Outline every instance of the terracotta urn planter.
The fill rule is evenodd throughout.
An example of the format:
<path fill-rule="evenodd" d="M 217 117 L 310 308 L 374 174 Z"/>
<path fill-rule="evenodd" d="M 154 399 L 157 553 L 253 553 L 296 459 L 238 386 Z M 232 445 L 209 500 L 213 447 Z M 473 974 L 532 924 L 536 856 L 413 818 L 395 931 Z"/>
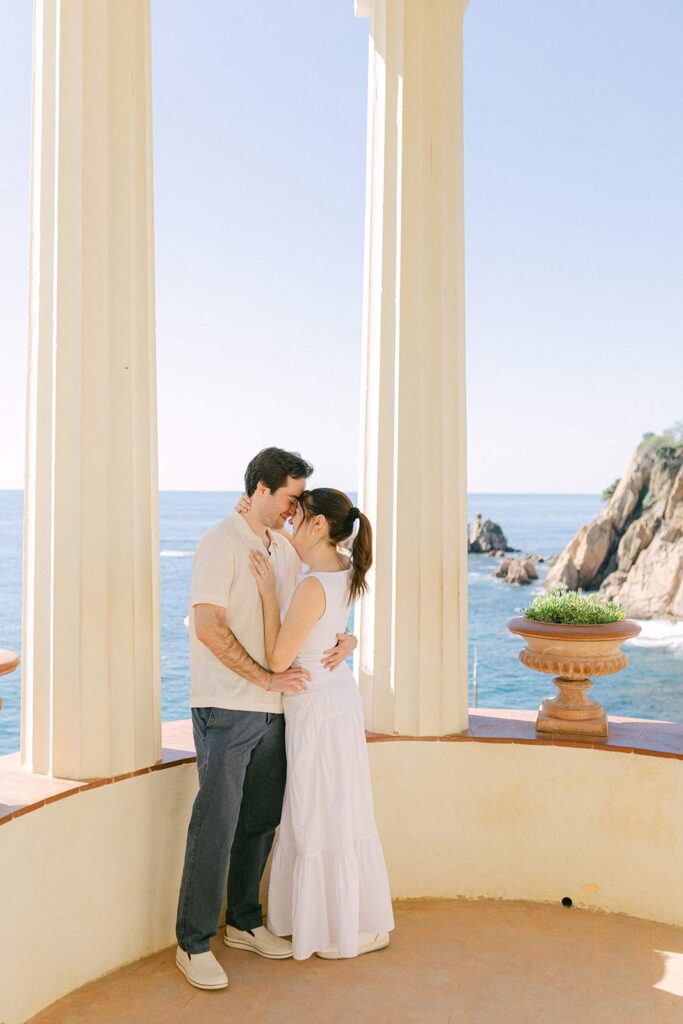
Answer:
<path fill-rule="evenodd" d="M 0 648 L 0 676 L 7 674 L 15 670 L 19 664 L 19 656 L 14 652 Z M 3 702 L 0 698 L 0 709 L 2 708 Z"/>
<path fill-rule="evenodd" d="M 16 669 L 19 664 L 19 656 L 14 652 L 0 648 L 0 675 L 8 674 Z"/>
<path fill-rule="evenodd" d="M 593 684 L 592 676 L 604 676 L 618 672 L 628 664 L 628 657 L 620 649 L 624 641 L 641 633 L 640 627 L 628 619 L 609 624 L 569 625 L 536 621 L 523 616 L 514 618 L 508 624 L 509 631 L 525 638 L 526 646 L 520 652 L 519 657 L 523 664 L 536 671 L 553 675 L 553 681 L 559 692 L 555 697 L 545 699 L 539 709 L 536 726 L 538 732 L 606 738 L 608 734 L 607 716 L 602 705 L 588 696 L 587 691 Z"/>

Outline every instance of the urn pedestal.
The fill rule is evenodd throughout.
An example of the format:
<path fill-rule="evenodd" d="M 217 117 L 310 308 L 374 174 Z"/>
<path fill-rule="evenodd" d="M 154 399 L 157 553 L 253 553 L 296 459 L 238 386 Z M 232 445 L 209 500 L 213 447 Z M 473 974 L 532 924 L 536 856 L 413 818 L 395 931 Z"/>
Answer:
<path fill-rule="evenodd" d="M 601 703 L 587 696 L 587 691 L 593 684 L 592 676 L 603 676 L 616 673 L 628 664 L 628 657 L 619 649 L 624 641 L 639 634 L 641 627 L 628 620 L 607 624 L 585 625 L 569 625 L 541 622 L 517 616 L 508 623 L 509 630 L 525 639 L 527 646 L 520 651 L 519 657 L 523 664 L 535 671 L 554 675 L 553 682 L 558 689 L 557 695 L 543 701 L 539 708 L 536 726 L 538 732 L 603 739 L 608 736 L 608 722 L 606 713 Z"/>

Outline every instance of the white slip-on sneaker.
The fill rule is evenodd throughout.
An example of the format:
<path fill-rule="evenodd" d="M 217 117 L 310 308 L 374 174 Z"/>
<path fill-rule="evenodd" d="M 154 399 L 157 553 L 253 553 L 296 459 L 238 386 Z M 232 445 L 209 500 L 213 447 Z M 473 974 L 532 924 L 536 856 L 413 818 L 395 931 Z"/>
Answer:
<path fill-rule="evenodd" d="M 256 927 L 251 931 L 242 931 L 227 924 L 224 937 L 225 944 L 230 947 L 252 951 L 263 957 L 273 959 L 284 959 L 292 957 L 293 953 L 292 944 L 288 941 L 271 933 L 265 926 Z"/>
<path fill-rule="evenodd" d="M 178 946 L 176 952 L 176 965 L 185 976 L 189 983 L 198 988 L 208 990 L 214 990 L 226 988 L 229 983 L 227 975 L 211 951 L 190 955 Z"/>
<path fill-rule="evenodd" d="M 358 955 L 360 955 L 382 949 L 389 945 L 389 933 L 377 933 L 359 932 L 359 940 Z M 331 960 L 335 960 L 342 959 L 336 946 L 332 946 L 326 950 L 316 951 L 316 955 L 321 958 Z"/>

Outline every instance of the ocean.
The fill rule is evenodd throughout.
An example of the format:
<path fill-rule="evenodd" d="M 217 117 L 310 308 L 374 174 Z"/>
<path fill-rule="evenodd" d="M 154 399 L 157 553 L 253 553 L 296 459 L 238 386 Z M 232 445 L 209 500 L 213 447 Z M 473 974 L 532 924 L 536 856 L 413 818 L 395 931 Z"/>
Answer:
<path fill-rule="evenodd" d="M 506 623 L 541 590 L 545 564 L 538 565 L 540 580 L 528 587 L 514 587 L 491 576 L 497 561 L 482 555 L 469 555 L 469 661 L 470 705 L 474 704 L 473 679 L 476 673 L 478 707 L 534 708 L 555 690 L 549 677 L 527 670 L 517 659 L 522 640 L 507 632 Z M 189 682 L 187 633 L 183 623 L 187 610 L 193 548 L 208 525 L 224 517 L 237 501 L 237 492 L 161 492 L 160 499 L 161 646 L 162 650 L 162 713 L 164 721 L 188 717 Z M 643 633 L 624 647 L 631 659 L 627 668 L 614 676 L 599 679 L 591 692 L 611 714 L 676 721 L 683 721 L 683 623 L 642 622 Z M 544 557 L 559 553 L 580 526 L 591 520 L 604 505 L 595 495 L 547 495 L 473 494 L 468 497 L 470 519 L 478 512 L 500 524 L 511 546 Z M 0 491 L 0 647 L 21 651 L 22 491 Z M 0 679 L 0 755 L 18 748 L 20 723 L 20 670 Z"/>

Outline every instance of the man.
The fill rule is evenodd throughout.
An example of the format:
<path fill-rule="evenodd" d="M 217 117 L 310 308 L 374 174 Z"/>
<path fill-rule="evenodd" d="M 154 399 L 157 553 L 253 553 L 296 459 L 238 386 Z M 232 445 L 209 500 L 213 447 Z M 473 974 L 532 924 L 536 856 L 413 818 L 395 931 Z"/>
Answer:
<path fill-rule="evenodd" d="M 300 668 L 272 674 L 266 666 L 261 600 L 249 566 L 251 549 L 266 549 L 275 569 L 280 605 L 292 589 L 301 567 L 297 554 L 281 530 L 294 512 L 312 467 L 299 454 L 267 447 L 250 462 L 245 475 L 245 489 L 252 503 L 248 513 L 234 512 L 207 531 L 200 541 L 193 562 L 190 619 L 191 706 L 200 787 L 192 809 L 178 907 L 176 964 L 191 984 L 202 989 L 227 988 L 228 977 L 210 950 L 210 939 L 214 936 L 227 879 L 228 896 L 225 944 L 271 958 L 291 957 L 291 944 L 264 928 L 258 890 L 281 813 L 286 776 L 282 694 L 293 695 L 304 691 L 309 673 Z M 326 663 L 340 663 L 355 646 L 355 637 L 339 643 Z"/>

